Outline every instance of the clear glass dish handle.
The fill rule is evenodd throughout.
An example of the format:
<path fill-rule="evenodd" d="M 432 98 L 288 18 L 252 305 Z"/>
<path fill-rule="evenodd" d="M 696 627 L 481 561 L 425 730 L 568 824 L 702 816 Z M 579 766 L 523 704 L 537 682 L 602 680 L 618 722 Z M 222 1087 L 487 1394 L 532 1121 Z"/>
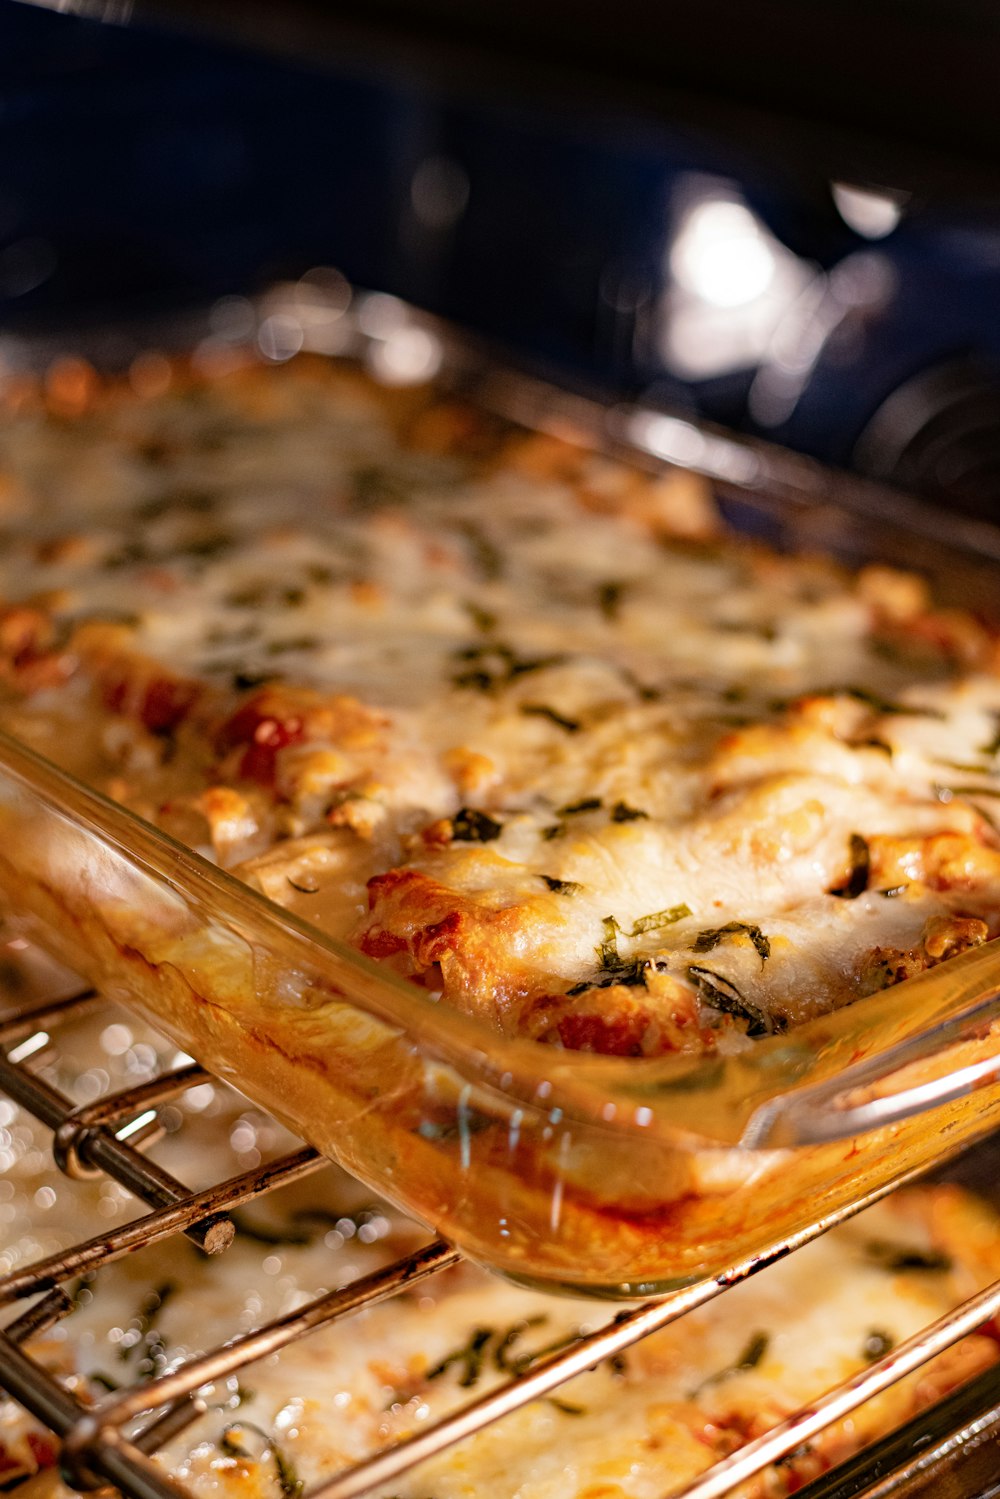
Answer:
<path fill-rule="evenodd" d="M 741 1145 L 747 1149 L 774 1148 L 827 1143 L 847 1139 L 898 1122 L 960 1098 L 1000 1080 L 1000 970 L 997 985 L 953 1017 L 874 1056 L 847 1067 L 828 1080 L 791 1091 L 760 1106 L 751 1117 L 741 1137 Z"/>

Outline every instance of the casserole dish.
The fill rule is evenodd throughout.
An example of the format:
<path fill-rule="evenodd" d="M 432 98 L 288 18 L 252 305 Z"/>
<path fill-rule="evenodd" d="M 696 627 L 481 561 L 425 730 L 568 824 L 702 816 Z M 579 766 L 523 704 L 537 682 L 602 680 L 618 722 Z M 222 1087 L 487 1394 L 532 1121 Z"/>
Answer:
<path fill-rule="evenodd" d="M 608 1055 L 569 1044 L 555 1020 L 555 1047 L 439 1002 L 382 964 L 265 897 L 267 864 L 252 867 L 257 890 L 56 767 L 12 736 L 0 739 L 0 886 L 19 920 L 108 993 L 137 1007 L 182 1046 L 385 1195 L 453 1240 L 472 1257 L 521 1281 L 626 1298 L 657 1293 L 719 1270 L 735 1257 L 795 1230 L 993 1126 L 1000 1106 L 994 1025 L 998 966 L 993 943 L 974 947 L 894 988 L 828 1013 L 806 993 L 785 995 L 800 1022 L 791 1029 L 712 979 L 716 1018 L 708 1044 L 674 1054 Z M 833 483 L 790 464 L 783 475 L 774 456 L 654 414 L 611 412 L 610 425 L 650 449 L 680 443 L 699 468 L 721 474 L 720 497 L 728 522 L 778 541 L 858 552 L 857 531 L 832 504 Z M 384 374 L 423 373 L 443 355 L 435 334 L 380 298 L 337 338 Z M 621 999 L 628 956 L 637 970 L 658 956 L 617 946 L 652 931 L 639 906 L 630 929 L 605 916 L 599 974 L 565 988 Z M 693 930 L 687 951 L 734 947 L 763 968 L 765 933 L 746 921 L 724 921 L 713 929 Z M 991 531 L 983 529 L 964 558 L 956 549 L 950 581 L 967 604 L 976 586 L 989 595 Z M 535 423 L 592 420 L 593 411 L 515 381 L 502 388 L 530 406 Z M 443 358 L 485 406 L 497 407 L 490 371 L 455 344 Z M 519 709 L 546 733 L 577 732 L 569 715 L 529 698 Z M 969 633 L 992 649 L 993 636 L 967 616 L 934 616 L 961 650 Z M 244 741 L 215 740 L 216 751 L 257 755 L 271 732 L 269 717 Z M 941 547 L 912 510 L 910 553 L 941 559 Z M 395 957 L 398 933 L 384 922 L 366 928 L 368 951 Z M 458 841 L 457 825 L 489 814 L 462 809 L 418 849 Z M 55 380 L 55 400 L 72 402 L 87 378 L 76 365 Z M 607 825 L 651 821 L 642 809 L 618 800 Z M 489 678 L 495 643 L 469 658 L 467 675 Z M 678 904 L 654 914 L 680 931 L 692 911 Z M 802 476 L 825 488 L 822 506 L 803 492 Z M 894 518 L 886 498 L 860 491 L 860 499 Z M 485 973 L 487 990 L 509 951 L 502 949 Z M 964 915 L 982 942 L 990 924 Z M 113 680 L 114 712 L 130 689 Z M 992 794 L 976 768 L 975 799 Z M 562 822 L 591 806 L 564 805 Z M 949 938 L 941 957 L 969 944 Z M 896 529 L 892 561 L 905 549 Z M 778 494 L 778 509 L 757 488 Z"/>

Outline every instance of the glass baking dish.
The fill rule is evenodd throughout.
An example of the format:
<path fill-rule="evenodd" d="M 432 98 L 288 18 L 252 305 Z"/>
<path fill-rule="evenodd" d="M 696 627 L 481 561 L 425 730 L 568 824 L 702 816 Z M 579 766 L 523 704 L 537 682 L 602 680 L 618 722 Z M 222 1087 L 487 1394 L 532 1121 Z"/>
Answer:
<path fill-rule="evenodd" d="M 615 1297 L 645 1297 L 714 1273 L 1000 1124 L 1000 943 L 986 944 L 882 993 L 724 1057 L 610 1058 L 500 1036 L 473 1018 L 430 1002 L 411 984 L 287 911 L 0 733 L 0 888 L 15 920 L 109 995 L 138 1009 L 186 1050 L 372 1186 L 482 1263 L 522 1282 Z M 541 427 L 573 421 L 640 463 L 681 460 L 712 477 L 729 525 L 784 545 L 825 550 L 855 560 L 883 555 L 936 572 L 940 592 L 990 601 L 1000 547 L 990 528 L 958 523 L 854 481 L 835 480 L 814 466 L 656 412 L 594 405 L 499 371 L 461 339 L 393 305 L 394 327 L 426 330 L 447 377 L 490 408 Z M 357 319 L 343 345 L 352 358 L 382 353 L 391 334 L 383 314 L 374 335 Z"/>

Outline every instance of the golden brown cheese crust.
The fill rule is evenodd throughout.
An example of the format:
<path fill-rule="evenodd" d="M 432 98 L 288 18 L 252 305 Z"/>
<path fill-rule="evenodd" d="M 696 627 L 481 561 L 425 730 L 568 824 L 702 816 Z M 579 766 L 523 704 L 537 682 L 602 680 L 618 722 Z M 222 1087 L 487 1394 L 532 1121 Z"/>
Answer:
<path fill-rule="evenodd" d="M 705 486 L 687 474 L 645 475 L 571 440 L 520 432 L 425 392 L 384 393 L 354 373 L 306 360 L 281 370 L 242 369 L 207 380 L 183 368 L 136 369 L 131 386 L 102 384 L 80 363 L 58 367 L 45 387 L 9 391 L 4 492 L 13 517 L 0 618 L 5 723 L 127 804 L 440 997 L 504 1030 L 570 1048 L 639 1056 L 705 1050 L 772 1031 L 906 977 L 1000 933 L 1000 839 L 991 810 L 1000 791 L 1000 655 L 994 630 L 960 611 L 936 609 L 919 579 L 878 566 L 851 578 L 825 559 L 785 557 L 722 537 Z"/>

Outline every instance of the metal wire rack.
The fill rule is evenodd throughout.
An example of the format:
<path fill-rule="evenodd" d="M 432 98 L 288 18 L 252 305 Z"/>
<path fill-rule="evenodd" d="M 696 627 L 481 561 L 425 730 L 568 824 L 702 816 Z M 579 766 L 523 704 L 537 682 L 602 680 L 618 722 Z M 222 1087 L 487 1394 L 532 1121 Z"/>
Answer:
<path fill-rule="evenodd" d="M 91 989 L 64 998 L 24 1005 L 0 1022 L 0 1089 L 52 1131 L 55 1161 L 70 1179 L 105 1174 L 149 1206 L 149 1212 L 106 1234 L 83 1241 L 0 1278 L 0 1308 L 29 1300 L 30 1306 L 0 1331 L 0 1385 L 61 1440 L 63 1474 L 80 1490 L 113 1486 L 136 1499 L 186 1499 L 187 1491 L 154 1460 L 155 1452 L 205 1411 L 198 1394 L 205 1386 L 367 1305 L 389 1298 L 459 1262 L 459 1252 L 440 1239 L 227 1343 L 191 1358 L 158 1378 L 113 1392 L 90 1406 L 68 1391 L 24 1346 L 73 1309 L 65 1282 L 171 1235 L 183 1234 L 211 1256 L 226 1250 L 235 1233 L 228 1211 L 307 1175 L 326 1164 L 314 1150 L 305 1146 L 203 1190 L 193 1191 L 141 1153 L 160 1133 L 159 1111 L 186 1090 L 209 1080 L 196 1063 L 169 1070 L 148 1081 L 78 1107 L 32 1068 L 32 1059 L 62 1024 L 105 1002 Z M 356 1499 L 404 1473 L 416 1464 L 558 1386 L 690 1311 L 884 1195 L 883 1189 L 716 1277 L 610 1317 L 607 1324 L 441 1419 L 314 1487 L 304 1499 Z M 812 1499 L 938 1494 L 934 1478 L 960 1452 L 995 1444 L 1000 1427 L 1000 1370 L 991 1369 L 911 1425 L 799 1493 Z M 684 1491 L 685 1499 L 714 1499 L 787 1454 L 1000 1312 L 999 1282 L 975 1296 L 771 1431 L 715 1465 Z"/>

